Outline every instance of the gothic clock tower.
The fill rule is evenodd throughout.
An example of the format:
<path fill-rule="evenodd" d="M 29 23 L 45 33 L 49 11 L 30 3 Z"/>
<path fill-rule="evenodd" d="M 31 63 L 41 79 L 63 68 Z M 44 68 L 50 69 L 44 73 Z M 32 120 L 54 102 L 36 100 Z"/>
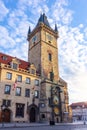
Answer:
<path fill-rule="evenodd" d="M 58 51 L 57 44 L 58 32 L 56 24 L 54 29 L 52 29 L 49 24 L 49 23 L 45 14 L 41 14 L 41 15 L 35 28 L 31 31 L 30 27 L 29 26 L 28 37 L 29 45 L 28 56 L 28 60 L 30 63 L 35 65 L 37 72 L 38 73 L 39 73 L 41 77 L 40 90 L 39 107 L 40 113 L 39 111 L 40 119 L 41 120 L 50 120 L 48 119 L 56 120 L 56 122 L 62 122 L 62 114 L 66 106 L 66 105 L 61 103 L 61 102 L 65 102 L 64 95 L 64 85 L 62 85 L 62 82 L 60 83 L 59 71 L 58 62 Z M 65 82 L 63 81 L 64 82 L 63 84 L 65 84 Z M 68 98 L 67 101 L 68 103 Z M 65 88 L 67 88 L 66 86 Z M 67 92 L 67 89 L 66 90 Z"/>
<path fill-rule="evenodd" d="M 44 15 L 46 14 L 41 14 L 41 15 L 36 26 L 32 32 L 30 30 L 30 26 L 29 28 L 28 37 L 29 45 L 28 56 L 28 60 L 29 62 L 34 64 L 36 67 L 38 72 L 40 72 L 42 77 L 45 78 L 52 80 L 51 79 L 53 74 L 54 78 L 55 79 L 53 80 L 58 81 L 59 77 L 58 60 L 58 54 L 57 43 L 58 33 L 56 25 L 55 24 L 55 29 L 53 30 L 50 26 L 46 16 Z"/>

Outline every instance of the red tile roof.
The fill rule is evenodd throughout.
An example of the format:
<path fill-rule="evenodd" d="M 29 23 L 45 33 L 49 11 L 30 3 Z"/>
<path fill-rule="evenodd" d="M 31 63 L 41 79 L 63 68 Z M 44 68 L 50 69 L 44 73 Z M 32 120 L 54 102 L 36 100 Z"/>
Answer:
<path fill-rule="evenodd" d="M 0 52 L 0 63 L 1 63 L 9 65 L 13 58 L 17 58 L 15 59 L 19 60 L 20 64 L 19 63 L 19 68 L 23 69 L 27 69 L 30 65 L 30 63 L 28 62 L 15 57 L 13 57 L 11 56 Z M 3 57 L 7 57 L 6 58 L 4 61 Z"/>
<path fill-rule="evenodd" d="M 87 102 L 76 102 L 78 103 L 73 103 L 69 106 L 73 108 L 79 107 L 82 107 L 87 108 Z"/>

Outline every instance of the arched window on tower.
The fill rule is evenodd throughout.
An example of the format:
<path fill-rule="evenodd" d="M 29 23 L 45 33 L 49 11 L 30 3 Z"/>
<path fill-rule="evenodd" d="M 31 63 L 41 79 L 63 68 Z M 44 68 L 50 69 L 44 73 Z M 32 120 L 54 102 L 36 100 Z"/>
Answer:
<path fill-rule="evenodd" d="M 50 73 L 50 80 L 53 81 L 54 79 L 54 75 L 53 71 L 51 72 Z"/>
<path fill-rule="evenodd" d="M 48 60 L 51 61 L 52 61 L 52 54 L 50 53 L 48 53 Z"/>

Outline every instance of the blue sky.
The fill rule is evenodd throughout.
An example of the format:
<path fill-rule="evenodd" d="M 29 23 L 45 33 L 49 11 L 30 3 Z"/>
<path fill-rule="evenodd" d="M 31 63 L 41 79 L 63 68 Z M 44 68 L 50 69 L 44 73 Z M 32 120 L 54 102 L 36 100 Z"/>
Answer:
<path fill-rule="evenodd" d="M 54 28 L 55 23 L 57 24 L 59 33 L 58 45 L 59 57 L 59 72 L 61 77 L 68 83 L 69 99 L 69 103 L 83 101 L 87 101 L 87 62 L 86 58 L 87 54 L 87 13 L 86 15 L 87 9 L 87 0 L 32 0 L 0 0 L 0 52 L 1 52 L 15 56 L 22 59 L 27 60 L 28 51 L 27 32 L 30 25 L 32 30 L 33 29 L 37 23 L 38 20 L 41 13 L 45 13 L 52 28 Z"/>

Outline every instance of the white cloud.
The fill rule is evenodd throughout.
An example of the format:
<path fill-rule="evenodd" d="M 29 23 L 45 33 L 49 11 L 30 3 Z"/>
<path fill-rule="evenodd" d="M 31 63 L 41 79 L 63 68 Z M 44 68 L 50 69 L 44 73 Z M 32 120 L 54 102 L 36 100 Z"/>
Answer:
<path fill-rule="evenodd" d="M 83 44 L 81 44 L 85 42 L 84 35 L 84 34 L 81 29 L 83 27 L 82 25 L 74 28 L 73 28 L 66 26 L 61 27 L 63 26 L 61 26 L 59 30 L 60 34 L 59 43 L 59 52 L 60 58 L 59 56 L 60 63 L 59 61 L 60 65 L 60 76 L 61 74 L 68 83 L 70 98 L 70 102 L 79 101 L 83 101 L 87 99 L 86 93 L 87 87 L 87 63 L 86 59 L 87 51 L 87 46 Z M 84 93 L 84 96 L 82 97 L 78 96 L 81 95 Z"/>
<path fill-rule="evenodd" d="M 87 70 L 83 72 L 79 71 L 81 72 L 77 72 L 77 74 L 72 77 L 72 75 L 69 79 L 69 83 L 70 82 L 69 86 L 69 90 L 70 96 L 69 94 L 70 102 L 70 103 L 80 101 L 87 101 L 87 93 L 86 95 L 87 91 L 87 73 L 86 75 Z"/>
<path fill-rule="evenodd" d="M 72 17 L 73 11 L 72 11 L 68 9 L 67 10 L 68 2 L 67 0 L 56 0 L 56 1 L 52 6 L 52 17 L 56 22 L 64 24 L 70 24 L 72 20 Z"/>
<path fill-rule="evenodd" d="M 27 60 L 26 61 L 28 60 L 27 54 L 28 50 L 28 43 L 23 43 L 21 46 L 21 43 L 18 43 L 15 47 L 14 49 L 10 49 L 8 52 L 8 54 L 10 54 L 15 57 L 17 57 L 23 60 Z"/>
<path fill-rule="evenodd" d="M 84 30 L 84 34 L 87 41 L 87 26 Z"/>
<path fill-rule="evenodd" d="M 8 14 L 9 10 L 7 9 L 2 1 L 2 0 L 0 2 L 0 21 L 3 21 L 4 17 Z"/>
<path fill-rule="evenodd" d="M 9 33 L 7 29 L 5 27 L 1 26 L 0 27 L 0 46 L 4 48 L 5 49 L 12 48 L 16 45 L 15 41 L 11 38 Z"/>

